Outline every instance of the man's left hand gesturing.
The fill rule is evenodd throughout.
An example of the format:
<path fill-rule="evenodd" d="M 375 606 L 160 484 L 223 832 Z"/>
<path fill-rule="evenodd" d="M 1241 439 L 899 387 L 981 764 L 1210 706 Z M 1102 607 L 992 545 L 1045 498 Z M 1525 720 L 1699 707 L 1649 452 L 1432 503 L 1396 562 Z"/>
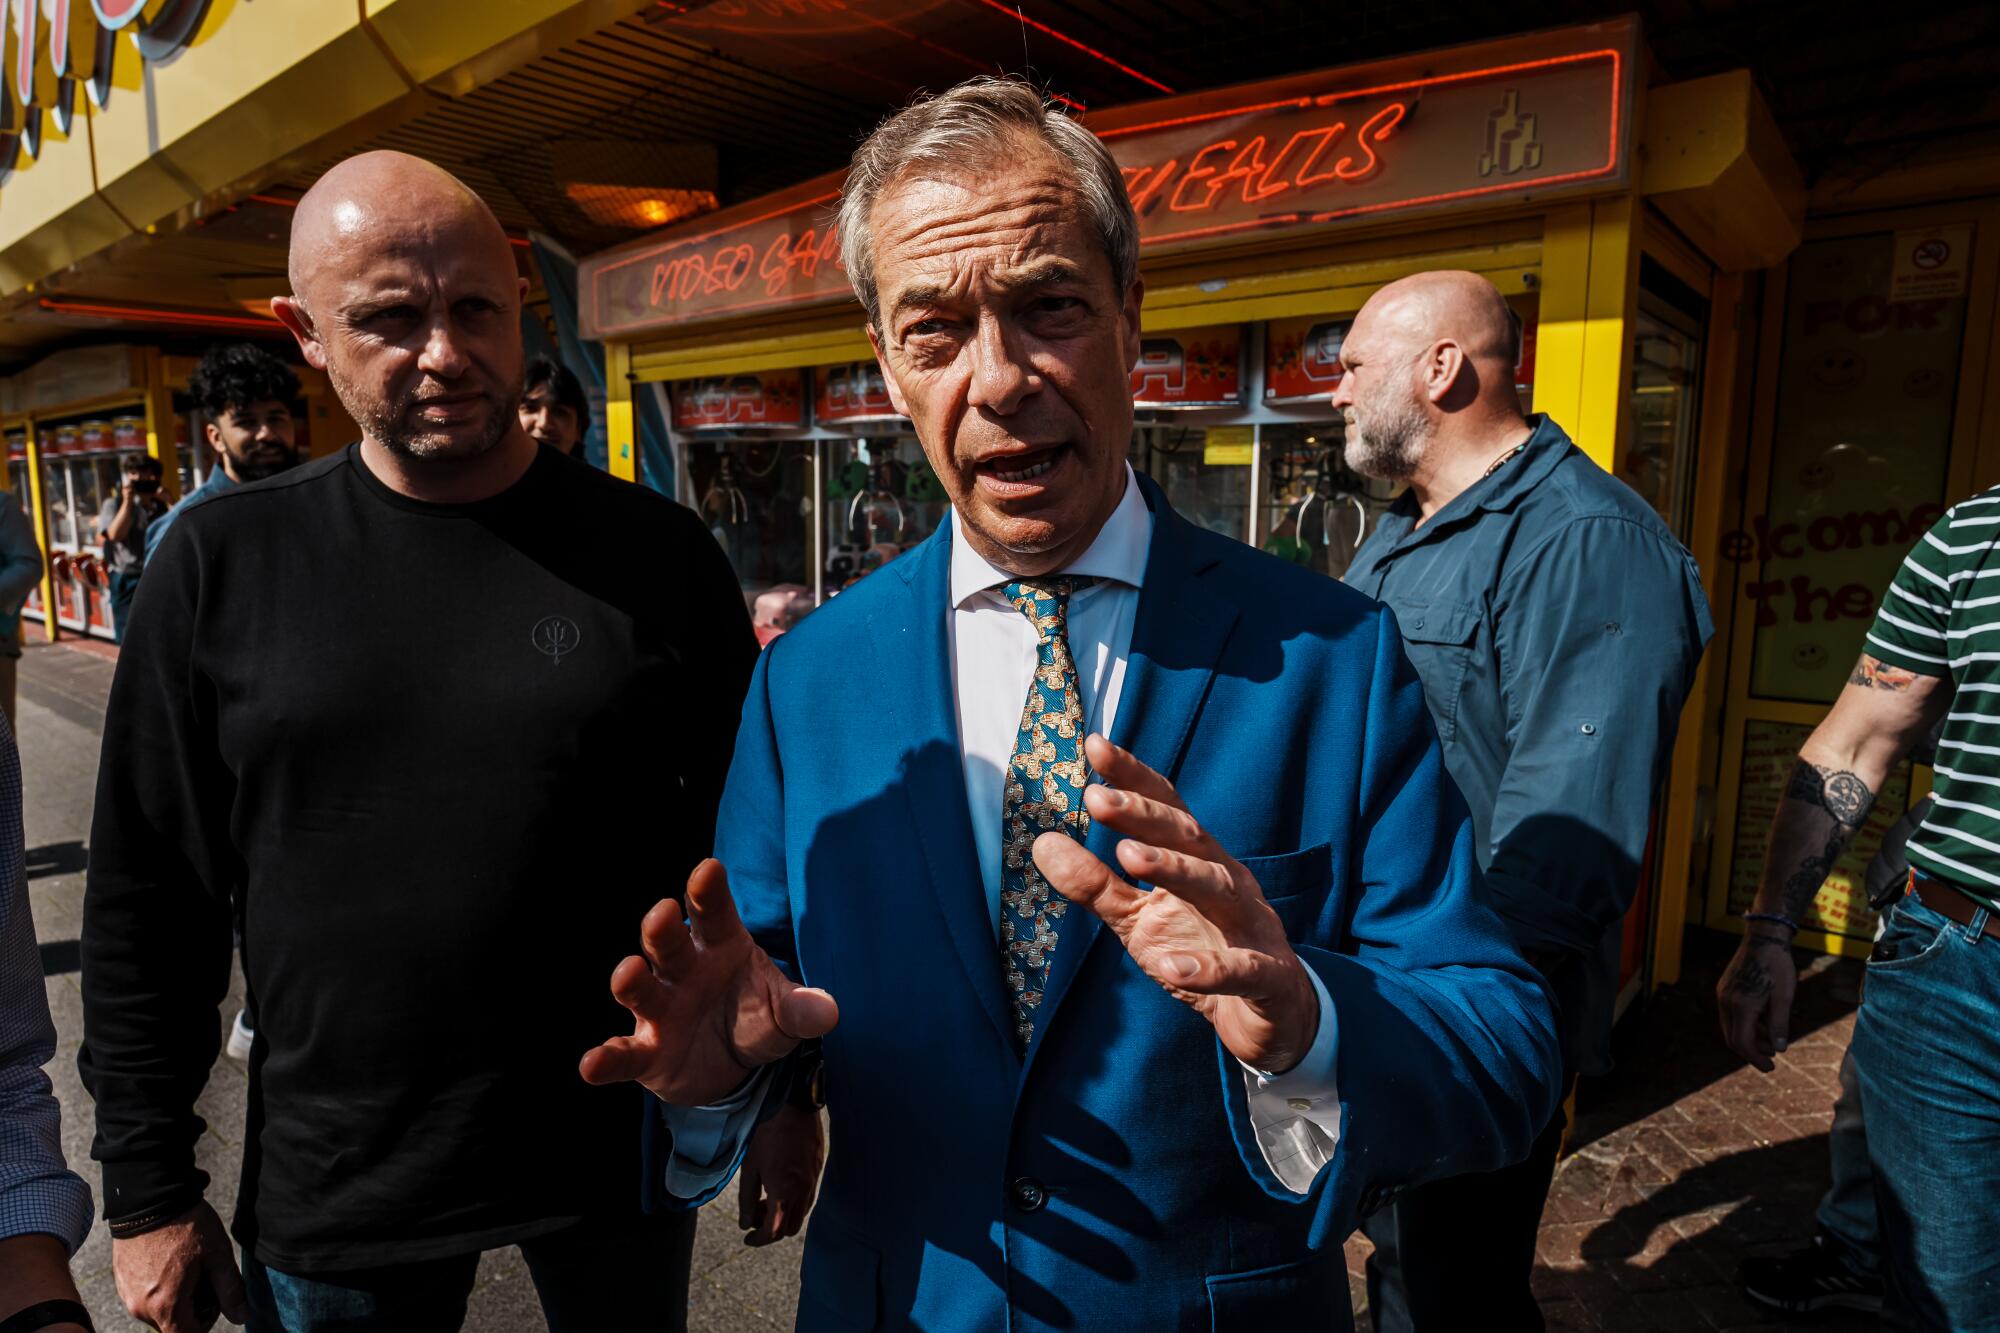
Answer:
<path fill-rule="evenodd" d="M 1272 1073 L 1288 1072 L 1303 1057 L 1316 1037 L 1319 1014 L 1316 990 L 1255 878 L 1200 827 L 1168 780 L 1124 750 L 1095 733 L 1085 741 L 1085 756 L 1101 782 L 1088 786 L 1083 799 L 1092 818 L 1125 836 L 1115 850 L 1119 862 L 1133 877 L 1153 886 L 1151 893 L 1131 886 L 1079 842 L 1060 832 L 1044 833 L 1033 844 L 1034 861 L 1051 886 L 1071 902 L 1091 911 L 1116 933 L 1129 955 L 1154 980 L 1209 1020 L 1225 1048 L 1243 1064 Z"/>

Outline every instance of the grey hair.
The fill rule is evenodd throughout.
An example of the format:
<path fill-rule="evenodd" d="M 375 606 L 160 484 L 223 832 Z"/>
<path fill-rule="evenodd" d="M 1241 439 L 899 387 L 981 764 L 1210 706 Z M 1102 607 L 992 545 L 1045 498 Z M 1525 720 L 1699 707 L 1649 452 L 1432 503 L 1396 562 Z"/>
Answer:
<path fill-rule="evenodd" d="M 924 95 L 877 127 L 856 149 L 842 189 L 838 215 L 842 263 L 872 326 L 879 326 L 879 296 L 873 264 L 872 210 L 883 191 L 913 170 L 933 169 L 977 173 L 989 170 L 997 155 L 1016 149 L 1024 137 L 1042 142 L 1068 168 L 1085 215 L 1102 244 L 1122 294 L 1137 279 L 1139 240 L 1137 217 L 1119 167 L 1099 138 L 1048 102 L 1032 85 L 1018 78 L 983 76 L 964 81 L 940 95 Z"/>

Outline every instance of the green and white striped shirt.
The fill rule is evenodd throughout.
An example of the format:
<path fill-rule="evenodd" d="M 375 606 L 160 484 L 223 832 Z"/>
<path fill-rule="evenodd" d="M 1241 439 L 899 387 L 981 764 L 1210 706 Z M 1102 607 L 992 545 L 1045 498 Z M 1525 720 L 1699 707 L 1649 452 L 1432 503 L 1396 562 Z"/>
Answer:
<path fill-rule="evenodd" d="M 1917 544 L 1902 564 L 1867 635 L 1866 652 L 1889 664 L 1928 676 L 1949 678 L 1956 689 L 1939 743 L 1935 767 L 1934 808 L 1907 846 L 1909 860 L 1920 872 L 1948 882 L 1995 910 L 2000 910 L 2000 487 L 1956 505 Z"/>

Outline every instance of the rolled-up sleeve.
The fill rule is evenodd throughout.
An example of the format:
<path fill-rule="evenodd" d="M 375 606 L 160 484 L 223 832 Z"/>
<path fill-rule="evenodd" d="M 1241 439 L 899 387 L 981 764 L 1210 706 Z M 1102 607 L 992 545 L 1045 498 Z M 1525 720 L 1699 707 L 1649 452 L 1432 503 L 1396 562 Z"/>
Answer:
<path fill-rule="evenodd" d="M 91 1227 L 93 1211 L 89 1186 L 66 1166 L 60 1145 L 60 1110 L 44 1067 L 53 1056 L 56 1044 L 26 892 L 22 826 L 22 790 L 18 757 L 12 734 L 0 718 L 0 1238 L 41 1232 L 61 1238 L 73 1256 Z"/>
<path fill-rule="evenodd" d="M 1679 716 L 1713 625 L 1695 566 L 1685 551 L 1629 519 L 1607 515 L 1571 522 L 1510 572 L 1498 588 L 1494 618 L 1508 752 L 1488 830 L 1487 894 L 1525 950 L 1575 954 L 1591 951 L 1630 908 L 1649 831 L 1654 795 L 1671 754 Z"/>

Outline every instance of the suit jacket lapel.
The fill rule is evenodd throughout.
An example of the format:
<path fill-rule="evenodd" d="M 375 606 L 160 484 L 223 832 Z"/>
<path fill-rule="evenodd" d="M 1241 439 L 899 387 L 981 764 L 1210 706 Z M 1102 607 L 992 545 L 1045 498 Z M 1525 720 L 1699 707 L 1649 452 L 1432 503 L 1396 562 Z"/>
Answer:
<path fill-rule="evenodd" d="M 869 616 L 870 636 L 877 658 L 875 680 L 894 708 L 904 748 L 900 784 L 909 802 L 917 840 L 923 851 L 947 927 L 968 978 L 1006 1050 L 1015 1051 L 1009 1002 L 970 824 L 954 698 L 947 619 L 949 612 L 950 529 L 948 523 L 911 555 L 880 572 L 876 578 L 901 577 L 908 603 Z"/>
<path fill-rule="evenodd" d="M 1109 738 L 1173 781 L 1177 777 L 1189 737 L 1238 614 L 1235 607 L 1203 592 L 1200 581 L 1215 559 L 1204 555 L 1192 529 L 1170 507 L 1151 480 L 1140 475 L 1139 482 L 1155 520 L 1120 700 Z M 1028 1053 L 1029 1061 L 1055 1019 L 1055 1012 L 1103 928 L 1096 915 L 1072 909 L 1063 925 L 1051 967 L 1036 1038 Z M 1107 826 L 1094 822 L 1085 846 L 1120 874 L 1113 850 L 1120 837 Z"/>

